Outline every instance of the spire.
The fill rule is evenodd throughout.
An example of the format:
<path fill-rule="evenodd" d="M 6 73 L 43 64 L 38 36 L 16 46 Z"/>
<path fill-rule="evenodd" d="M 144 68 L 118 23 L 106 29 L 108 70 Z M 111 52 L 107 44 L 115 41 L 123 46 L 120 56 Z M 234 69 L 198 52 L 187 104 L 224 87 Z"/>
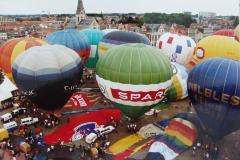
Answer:
<path fill-rule="evenodd" d="M 78 4 L 76 14 L 80 14 L 84 12 L 85 13 L 82 0 L 78 0 Z"/>
<path fill-rule="evenodd" d="M 76 14 L 76 24 L 79 24 L 81 21 L 82 20 L 86 18 L 85 10 L 84 9 L 82 0 L 78 0 L 78 4 Z"/>

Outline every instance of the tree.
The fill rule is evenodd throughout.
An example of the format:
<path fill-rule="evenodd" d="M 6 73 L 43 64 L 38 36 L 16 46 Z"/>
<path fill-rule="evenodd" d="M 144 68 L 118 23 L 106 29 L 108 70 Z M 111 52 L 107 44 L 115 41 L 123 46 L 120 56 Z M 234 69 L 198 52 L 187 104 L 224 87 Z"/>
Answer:
<path fill-rule="evenodd" d="M 162 24 L 160 23 L 170 24 L 170 25 L 174 23 L 178 24 L 183 25 L 186 27 L 188 27 L 192 24 L 190 23 L 194 23 L 197 21 L 193 19 L 190 15 L 174 13 L 173 14 L 157 13 L 146 13 L 144 16 L 144 22 L 147 23 L 151 23 Z"/>
<path fill-rule="evenodd" d="M 237 16 L 234 21 L 234 25 L 233 23 L 234 28 L 238 26 L 239 24 L 239 18 Z"/>

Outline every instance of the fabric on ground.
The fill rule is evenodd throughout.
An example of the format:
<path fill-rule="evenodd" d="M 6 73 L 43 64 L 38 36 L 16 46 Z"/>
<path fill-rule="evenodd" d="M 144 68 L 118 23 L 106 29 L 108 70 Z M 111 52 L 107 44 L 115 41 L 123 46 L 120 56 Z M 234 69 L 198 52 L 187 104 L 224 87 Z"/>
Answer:
<path fill-rule="evenodd" d="M 109 118 L 112 117 L 115 122 L 119 122 L 121 118 L 121 112 L 117 109 L 103 109 L 103 110 L 87 113 L 72 117 L 69 122 L 69 123 L 63 125 L 59 128 L 51 133 L 44 136 L 44 140 L 46 144 L 51 145 L 55 145 L 59 143 L 59 140 L 62 141 L 66 142 L 64 143 L 70 142 L 73 138 L 74 140 L 74 136 L 84 137 L 84 135 L 80 136 L 89 129 L 83 126 L 89 126 L 90 122 L 91 124 L 94 123 L 96 123 L 98 125 L 105 125 L 111 122 L 112 120 Z M 90 125 L 91 128 L 93 126 L 91 125 Z"/>
<path fill-rule="evenodd" d="M 148 138 L 152 136 L 157 135 L 162 133 L 162 130 L 154 125 L 153 124 L 149 124 L 144 126 L 138 131 L 138 134 L 144 138 Z"/>
<path fill-rule="evenodd" d="M 169 123 L 169 124 L 164 131 L 162 135 L 159 135 L 155 137 L 155 141 L 151 146 L 147 155 L 146 159 L 154 158 L 155 157 L 160 159 L 162 158 L 160 155 L 164 156 L 164 160 L 171 160 L 175 159 L 175 158 L 189 147 L 193 145 L 197 138 L 197 132 L 194 126 L 191 122 L 184 120 L 180 118 L 173 118 Z"/>
<path fill-rule="evenodd" d="M 127 149 L 127 150 L 123 152 L 118 154 L 119 155 L 114 156 L 114 160 L 124 160 L 134 154 L 140 151 L 143 151 L 144 150 L 154 142 L 154 141 L 151 140 L 135 148 Z M 134 159 L 136 159 L 135 157 Z"/>
<path fill-rule="evenodd" d="M 142 137 L 137 134 L 133 134 L 131 135 L 121 139 L 109 147 L 109 150 L 115 155 L 123 152 L 124 151 L 125 151 L 131 147 L 133 145 L 141 140 L 143 140 L 143 137 Z"/>

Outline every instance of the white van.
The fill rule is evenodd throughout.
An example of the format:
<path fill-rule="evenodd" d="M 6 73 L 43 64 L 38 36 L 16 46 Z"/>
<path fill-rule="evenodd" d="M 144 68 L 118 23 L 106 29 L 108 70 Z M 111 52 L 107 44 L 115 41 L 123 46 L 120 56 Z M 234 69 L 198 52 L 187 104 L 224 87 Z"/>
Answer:
<path fill-rule="evenodd" d="M 11 122 L 3 124 L 3 128 L 7 129 L 8 131 L 12 131 L 17 128 L 17 123 L 15 121 L 11 121 Z"/>
<path fill-rule="evenodd" d="M 107 134 L 111 132 L 115 129 L 113 126 L 109 126 L 105 127 L 99 127 L 94 129 L 93 132 L 92 132 L 85 137 L 85 139 L 86 143 L 90 143 L 88 144 L 95 142 L 98 137 L 97 138 L 97 133 L 99 133 L 99 135 Z"/>
<path fill-rule="evenodd" d="M 21 124 L 20 122 L 21 127 L 23 125 L 31 125 L 38 122 L 39 121 L 38 118 L 26 117 L 28 118 L 25 118 L 21 119 Z"/>
<path fill-rule="evenodd" d="M 1 121 L 4 123 L 11 120 L 13 118 L 12 115 L 13 114 L 7 113 L 1 116 Z"/>
<path fill-rule="evenodd" d="M 14 110 L 11 112 L 13 117 L 18 116 L 16 115 L 20 115 L 26 112 L 26 108 L 20 108 L 22 107 L 18 108 Z"/>

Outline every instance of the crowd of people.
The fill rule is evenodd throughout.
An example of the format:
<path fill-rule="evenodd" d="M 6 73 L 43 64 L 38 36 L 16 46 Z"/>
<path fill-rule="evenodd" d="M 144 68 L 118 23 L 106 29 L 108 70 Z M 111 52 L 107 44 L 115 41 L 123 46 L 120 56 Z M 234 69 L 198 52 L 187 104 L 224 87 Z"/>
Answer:
<path fill-rule="evenodd" d="M 192 151 L 192 156 L 193 158 L 201 156 L 203 159 L 204 160 L 217 160 L 219 152 L 219 147 L 214 143 L 203 143 L 200 141 L 198 141 L 194 146 L 193 144 Z"/>

